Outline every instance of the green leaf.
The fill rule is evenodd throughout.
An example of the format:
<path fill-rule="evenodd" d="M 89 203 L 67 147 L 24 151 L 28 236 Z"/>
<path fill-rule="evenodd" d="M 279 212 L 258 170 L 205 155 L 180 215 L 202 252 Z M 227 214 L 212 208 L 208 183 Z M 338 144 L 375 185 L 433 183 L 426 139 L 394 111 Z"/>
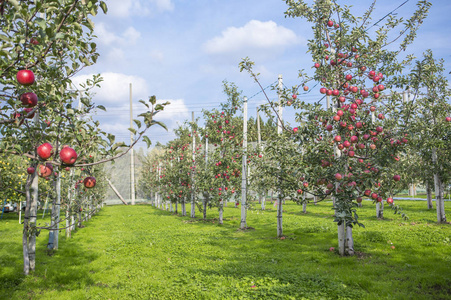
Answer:
<path fill-rule="evenodd" d="M 97 108 L 102 110 L 105 111 L 106 111 L 106 108 L 102 105 L 97 105 Z"/>
<path fill-rule="evenodd" d="M 64 39 L 65 38 L 65 34 L 61 32 L 59 32 L 55 35 L 55 39 Z"/>
<path fill-rule="evenodd" d="M 138 101 L 143 104 L 148 108 L 149 108 L 149 106 L 145 101 L 141 100 Z"/>
<path fill-rule="evenodd" d="M 161 126 L 163 128 L 167 131 L 168 130 L 165 124 L 161 122 L 153 120 L 152 119 L 150 126 L 157 125 Z"/>
<path fill-rule="evenodd" d="M 148 136 L 143 136 L 143 141 L 146 142 L 148 149 L 150 147 L 151 143 L 151 141 Z"/>
<path fill-rule="evenodd" d="M 106 3 L 104 1 L 100 1 L 100 6 L 104 13 L 105 14 L 107 14 L 108 9 Z"/>
<path fill-rule="evenodd" d="M 36 25 L 37 23 L 44 31 L 46 28 L 46 23 L 45 19 L 38 17 L 36 17 L 34 21 L 35 21 Z"/>
<path fill-rule="evenodd" d="M 136 130 L 133 128 L 128 128 L 128 130 L 134 134 L 136 134 Z"/>
<path fill-rule="evenodd" d="M 0 40 L 7 41 L 8 41 L 9 43 L 10 39 L 8 36 L 1 34 L 0 34 Z"/>
<path fill-rule="evenodd" d="M 133 120 L 138 127 L 139 128 L 141 128 L 141 122 L 138 120 L 134 120 L 136 119 Z"/>

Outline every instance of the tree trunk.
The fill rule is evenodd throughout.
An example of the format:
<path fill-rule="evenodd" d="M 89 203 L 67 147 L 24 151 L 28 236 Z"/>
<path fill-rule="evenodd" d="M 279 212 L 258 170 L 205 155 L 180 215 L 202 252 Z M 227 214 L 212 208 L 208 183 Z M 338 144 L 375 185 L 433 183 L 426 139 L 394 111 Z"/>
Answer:
<path fill-rule="evenodd" d="M 219 207 L 219 219 L 218 224 L 221 224 L 222 226 L 223 222 L 223 200 L 220 200 Z"/>
<path fill-rule="evenodd" d="M 209 194 L 205 192 L 204 191 L 203 197 L 204 195 L 203 200 L 203 220 L 206 220 L 207 208 L 207 204 L 209 200 Z"/>
<path fill-rule="evenodd" d="M 56 168 L 55 172 L 58 172 L 58 176 L 57 176 L 54 188 L 55 188 L 56 193 L 56 197 L 53 202 L 52 209 L 51 225 L 51 229 L 49 232 L 49 238 L 48 249 L 53 249 L 57 250 L 58 246 L 59 230 L 55 230 L 59 228 L 60 216 L 61 193 L 61 180 L 58 168 Z"/>
<path fill-rule="evenodd" d="M 23 223 L 24 225 L 22 242 L 23 250 L 23 254 L 24 262 L 23 267 L 24 275 L 29 275 L 30 267 L 29 255 L 28 250 L 28 235 L 30 231 L 29 228 L 29 221 L 31 202 L 31 185 L 33 180 L 33 176 L 35 176 L 35 174 L 31 174 L 27 179 L 26 188 L 26 205 L 24 215 L 24 221 Z"/>
<path fill-rule="evenodd" d="M 354 255 L 354 245 L 353 240 L 352 227 L 348 226 L 346 228 L 346 236 L 345 249 L 345 253 L 348 255 Z"/>
<path fill-rule="evenodd" d="M 30 192 L 31 196 L 31 200 L 29 213 L 28 218 L 29 216 L 29 230 L 31 230 L 28 241 L 28 249 L 29 261 L 30 271 L 35 271 L 36 243 L 36 231 L 37 217 L 38 195 L 38 177 L 36 171 L 32 176 L 32 180 Z"/>
<path fill-rule="evenodd" d="M 436 187 L 435 192 L 436 198 L 437 218 L 438 223 L 445 223 L 447 222 L 445 213 L 444 200 L 444 187 L 438 174 L 435 174 L 436 180 Z"/>
<path fill-rule="evenodd" d="M 78 227 L 81 228 L 82 224 L 82 214 L 80 211 L 78 214 Z"/>
<path fill-rule="evenodd" d="M 186 197 L 184 197 L 182 201 L 182 216 L 186 216 L 186 204 L 185 206 Z"/>
<path fill-rule="evenodd" d="M 267 193 L 259 193 L 259 197 L 261 205 L 261 209 L 264 210 L 265 210 L 266 194 Z"/>
<path fill-rule="evenodd" d="M 306 210 L 307 206 L 307 205 L 305 193 L 303 193 L 303 203 L 302 201 L 303 212 L 304 214 L 308 212 Z"/>
<path fill-rule="evenodd" d="M 383 219 L 383 216 L 384 206 L 383 202 L 377 202 L 376 205 L 376 217 L 379 219 Z"/>
<path fill-rule="evenodd" d="M 340 225 L 338 225 L 338 247 L 340 256 L 344 256 L 346 251 L 345 246 L 346 237 L 344 236 L 346 235 L 345 230 L 345 224 L 344 222 Z"/>
<path fill-rule="evenodd" d="M 191 211 L 190 216 L 191 218 L 195 218 L 195 199 L 194 190 L 191 195 Z"/>
<path fill-rule="evenodd" d="M 175 205 L 175 214 L 178 214 L 178 202 L 176 202 Z"/>
<path fill-rule="evenodd" d="M 435 173 L 434 175 L 435 193 L 436 199 L 437 221 L 439 223 L 444 223 L 446 222 L 446 218 L 444 206 L 444 196 L 443 198 L 444 187 L 439 173 Z M 434 165 L 436 165 L 437 161 L 437 153 L 435 147 L 432 151 L 432 160 Z"/>
<path fill-rule="evenodd" d="M 279 191 L 278 196 L 277 215 L 277 237 L 279 237 L 279 238 L 283 236 L 283 221 L 282 216 L 283 218 L 283 213 L 282 196 L 280 190 Z"/>
<path fill-rule="evenodd" d="M 432 189 L 428 181 L 426 184 L 427 201 L 427 205 L 428 209 L 433 209 L 432 191 Z"/>

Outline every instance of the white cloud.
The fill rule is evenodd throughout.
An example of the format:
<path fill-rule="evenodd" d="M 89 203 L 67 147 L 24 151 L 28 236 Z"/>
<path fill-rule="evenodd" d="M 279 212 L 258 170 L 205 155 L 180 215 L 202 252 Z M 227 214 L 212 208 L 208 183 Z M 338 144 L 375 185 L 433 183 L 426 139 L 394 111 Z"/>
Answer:
<path fill-rule="evenodd" d="M 138 76 L 129 75 L 118 73 L 107 72 L 101 74 L 103 80 L 100 84 L 101 88 L 96 88 L 92 91 L 95 92 L 94 101 L 96 103 L 106 105 L 117 105 L 129 101 L 129 84 L 132 83 L 132 93 L 134 99 L 145 99 L 149 96 L 148 91 L 147 83 L 145 79 Z M 92 78 L 92 74 L 90 75 L 81 75 L 73 78 L 73 82 L 77 85 L 82 82 L 86 81 L 86 79 Z"/>
<path fill-rule="evenodd" d="M 172 0 L 108 0 L 108 15 L 114 17 L 125 18 L 133 16 L 146 16 L 155 11 L 159 13 L 167 11 L 171 11 L 175 8 Z"/>
<path fill-rule="evenodd" d="M 184 99 L 162 99 L 157 101 L 157 103 L 171 102 L 170 103 L 170 105 L 166 106 L 164 110 L 164 111 L 161 112 L 157 114 L 157 119 L 167 121 L 171 121 L 175 122 L 178 121 L 181 123 L 188 119 L 189 115 L 189 111 L 184 101 Z"/>
<path fill-rule="evenodd" d="M 109 53 L 108 51 L 107 57 L 108 61 L 119 62 L 117 61 L 122 61 L 125 59 L 125 55 L 123 50 L 118 48 L 113 48 Z"/>
<path fill-rule="evenodd" d="M 291 30 L 279 25 L 272 21 L 263 22 L 256 20 L 252 20 L 242 27 L 230 27 L 223 31 L 221 35 L 209 40 L 203 45 L 204 51 L 210 54 L 214 54 L 235 53 L 242 52 L 248 49 L 262 49 L 266 50 L 283 48 L 289 45 L 298 44 L 303 40 L 299 37 Z"/>
<path fill-rule="evenodd" d="M 111 45 L 111 44 L 124 46 L 127 45 L 131 45 L 135 44 L 137 40 L 141 37 L 141 33 L 131 26 L 124 31 L 120 34 L 116 34 L 111 30 L 102 22 L 97 23 L 95 28 L 95 32 L 98 37 L 100 43 L 106 45 Z"/>
<path fill-rule="evenodd" d="M 174 5 L 171 0 L 151 0 L 150 2 L 154 3 L 159 11 L 171 11 L 174 9 Z"/>
<path fill-rule="evenodd" d="M 154 50 L 150 52 L 149 55 L 154 61 L 161 62 L 164 60 L 164 53 L 162 51 Z"/>

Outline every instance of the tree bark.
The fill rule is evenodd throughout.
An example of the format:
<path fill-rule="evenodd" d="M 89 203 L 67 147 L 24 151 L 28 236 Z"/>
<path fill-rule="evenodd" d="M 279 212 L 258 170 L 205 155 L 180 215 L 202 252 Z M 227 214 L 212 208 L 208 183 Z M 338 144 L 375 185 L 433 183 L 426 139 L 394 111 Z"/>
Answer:
<path fill-rule="evenodd" d="M 345 249 L 345 253 L 348 255 L 354 255 L 354 247 L 352 231 L 353 228 L 349 226 L 347 226 L 346 229 L 346 236 Z"/>
<path fill-rule="evenodd" d="M 432 189 L 428 181 L 426 184 L 427 201 L 427 205 L 428 209 L 433 209 L 432 191 Z"/>
<path fill-rule="evenodd" d="M 444 187 L 439 173 L 437 171 L 434 175 L 435 193 L 436 199 L 437 221 L 439 223 L 446 223 L 446 218 L 444 204 L 444 196 L 443 198 Z M 432 151 L 432 159 L 434 166 L 437 162 L 437 153 L 435 147 Z"/>
<path fill-rule="evenodd" d="M 184 197 L 183 198 L 181 206 L 182 204 L 182 216 L 186 216 L 186 207 L 185 203 L 186 199 L 186 196 Z"/>
<path fill-rule="evenodd" d="M 222 225 L 223 223 L 223 200 L 220 200 L 219 207 L 219 219 L 218 223 Z"/>
<path fill-rule="evenodd" d="M 277 215 L 277 237 L 279 237 L 279 238 L 283 236 L 283 212 L 282 197 L 280 189 L 278 195 Z"/>
<path fill-rule="evenodd" d="M 29 225 L 29 221 L 31 202 L 31 189 L 32 179 L 34 175 L 33 174 L 28 177 L 26 185 L 26 206 L 24 214 L 24 220 L 23 225 L 24 223 L 23 236 L 22 242 L 23 250 L 23 254 L 24 262 L 23 267 L 24 275 L 29 275 L 30 267 L 29 255 L 28 250 L 28 245 Z"/>
<path fill-rule="evenodd" d="M 344 256 L 346 252 L 345 245 L 346 238 L 345 227 L 345 223 L 343 222 L 342 224 L 338 225 L 338 247 L 340 256 Z"/>
<path fill-rule="evenodd" d="M 383 219 L 383 216 L 384 206 L 383 202 L 377 202 L 376 205 L 376 217 L 379 219 Z"/>
<path fill-rule="evenodd" d="M 195 196 L 194 191 L 192 191 L 191 198 L 191 212 L 190 216 L 191 218 L 195 218 Z"/>
<path fill-rule="evenodd" d="M 307 208 L 307 203 L 305 197 L 306 199 L 305 193 L 303 193 L 303 203 L 302 201 L 303 212 L 304 214 L 308 212 L 306 210 Z"/>
<path fill-rule="evenodd" d="M 28 246 L 29 263 L 30 267 L 30 272 L 35 270 L 36 246 L 36 232 L 37 217 L 38 195 L 39 197 L 38 190 L 38 177 L 36 171 L 32 176 L 31 189 L 30 187 L 31 200 L 29 214 L 29 227 L 28 227 L 31 232 L 29 233 Z"/>
<path fill-rule="evenodd" d="M 204 193 L 203 202 L 203 220 L 206 220 L 207 208 L 207 204 L 209 200 L 209 195 L 208 193 Z"/>

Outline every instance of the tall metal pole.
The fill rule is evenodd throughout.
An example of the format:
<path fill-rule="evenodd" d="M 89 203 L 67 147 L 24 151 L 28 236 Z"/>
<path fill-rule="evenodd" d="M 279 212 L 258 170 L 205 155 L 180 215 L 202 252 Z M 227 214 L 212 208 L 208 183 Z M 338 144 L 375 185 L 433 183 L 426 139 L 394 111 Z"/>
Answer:
<path fill-rule="evenodd" d="M 258 147 L 260 151 L 262 151 L 261 138 L 261 129 L 259 113 L 259 109 L 257 106 L 257 135 L 258 141 L 257 139 L 258 145 Z"/>
<path fill-rule="evenodd" d="M 134 151 L 133 146 L 130 150 L 130 176 L 131 180 L 130 185 L 131 201 L 131 205 L 135 205 L 135 190 L 134 161 Z M 130 83 L 130 128 L 133 128 L 133 123 L 132 92 L 132 83 Z M 133 133 L 131 131 L 130 136 L 130 145 L 132 145 L 134 141 Z"/>
<path fill-rule="evenodd" d="M 192 164 L 193 168 L 191 172 L 191 176 L 192 180 L 191 185 L 191 218 L 195 218 L 195 188 L 194 183 L 195 179 L 194 175 L 195 169 L 195 160 L 196 144 L 195 133 L 196 135 L 194 128 L 195 123 L 194 110 L 192 113 L 192 136 L 193 140 L 192 141 L 193 145 L 192 152 L 193 150 L 192 157 Z"/>
<path fill-rule="evenodd" d="M 281 185 L 280 166 L 280 161 L 278 166 L 279 172 L 279 182 L 278 195 L 277 216 L 277 237 L 282 237 L 283 233 L 283 219 L 282 221 L 283 216 L 282 197 Z M 282 88 L 283 90 L 282 76 L 283 75 L 279 74 L 278 79 L 278 95 L 279 107 L 278 128 L 278 132 L 277 130 L 278 135 L 282 135 Z"/>
<path fill-rule="evenodd" d="M 243 145 L 242 168 L 242 187 L 241 210 L 241 221 L 240 228 L 244 230 L 247 226 L 246 221 L 246 213 L 247 191 L 247 112 L 248 108 L 247 97 L 244 97 L 243 106 Z"/>
<path fill-rule="evenodd" d="M 282 92 L 281 92 L 283 88 L 282 74 L 279 74 L 278 77 L 278 101 L 279 105 L 278 110 L 278 129 L 277 133 L 280 134 L 282 133 L 282 120 L 283 116 L 282 99 Z"/>

